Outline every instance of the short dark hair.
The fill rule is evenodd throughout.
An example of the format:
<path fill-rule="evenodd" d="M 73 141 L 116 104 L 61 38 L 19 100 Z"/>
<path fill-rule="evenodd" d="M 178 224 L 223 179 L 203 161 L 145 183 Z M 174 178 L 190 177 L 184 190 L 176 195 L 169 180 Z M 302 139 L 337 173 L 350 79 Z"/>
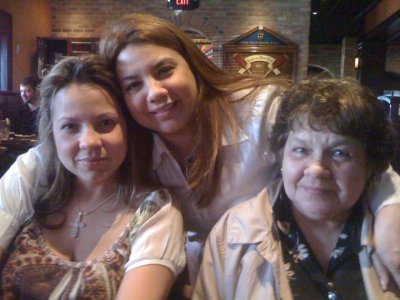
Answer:
<path fill-rule="evenodd" d="M 381 108 L 374 94 L 368 89 L 360 85 L 355 79 L 349 78 L 339 79 L 312 79 L 303 81 L 295 85 L 284 93 L 277 115 L 271 139 L 271 150 L 280 157 L 289 133 L 298 122 L 301 117 L 305 115 L 311 128 L 315 130 L 320 130 L 326 128 L 337 134 L 350 137 L 362 143 L 365 148 L 368 165 L 373 173 L 378 174 L 386 170 L 394 153 L 394 131 L 384 112 Z"/>
<path fill-rule="evenodd" d="M 39 86 L 40 80 L 38 78 L 31 76 L 27 76 L 29 77 L 25 77 L 21 82 L 20 85 L 26 86 L 30 86 L 34 88 L 37 88 L 38 84 Z"/>

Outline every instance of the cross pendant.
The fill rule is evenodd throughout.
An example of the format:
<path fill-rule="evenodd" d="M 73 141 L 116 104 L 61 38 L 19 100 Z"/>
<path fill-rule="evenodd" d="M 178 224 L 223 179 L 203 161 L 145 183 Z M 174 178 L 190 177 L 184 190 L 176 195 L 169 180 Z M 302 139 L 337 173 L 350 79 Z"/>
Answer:
<path fill-rule="evenodd" d="M 71 237 L 73 238 L 77 238 L 79 234 L 79 229 L 84 228 L 86 225 L 82 222 L 81 221 L 83 216 L 81 212 L 79 212 L 75 219 L 75 221 L 71 224 L 72 226 L 71 233 Z"/>

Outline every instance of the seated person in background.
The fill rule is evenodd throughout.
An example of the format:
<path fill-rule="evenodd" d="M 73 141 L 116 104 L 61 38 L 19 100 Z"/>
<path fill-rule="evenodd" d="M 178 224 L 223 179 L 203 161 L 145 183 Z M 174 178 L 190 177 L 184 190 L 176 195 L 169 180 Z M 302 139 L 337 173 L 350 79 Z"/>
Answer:
<path fill-rule="evenodd" d="M 39 107 L 39 98 L 37 88 L 38 88 L 39 80 L 33 77 L 29 76 L 22 80 L 20 84 L 20 92 L 23 103 L 15 113 L 11 121 L 11 131 L 12 131 L 18 134 L 22 134 L 26 135 L 37 134 L 38 117 Z"/>
<path fill-rule="evenodd" d="M 171 195 L 165 190 L 158 190 L 148 193 L 140 181 L 142 175 L 137 171 L 134 155 L 138 139 L 131 135 L 132 123 L 128 117 L 129 113 L 122 100 L 120 91 L 112 73 L 107 69 L 104 60 L 97 55 L 79 58 L 68 58 L 59 62 L 43 80 L 41 87 L 41 115 L 39 129 L 40 146 L 45 154 L 43 158 L 49 182 L 48 192 L 36 201 L 34 216 L 13 241 L 0 276 L 0 299 L 7 299 L 132 299 L 165 299 L 176 275 L 183 269 L 185 262 L 183 223 L 181 215 L 171 202 Z"/>
<path fill-rule="evenodd" d="M 281 162 L 282 179 L 262 190 L 256 197 L 229 210 L 214 227 L 206 243 L 204 256 L 193 299 L 382 299 L 397 298 L 392 291 L 382 291 L 375 270 L 371 267 L 372 215 L 364 198 L 367 186 L 374 184 L 374 180 L 388 168 L 390 159 L 393 154 L 393 136 L 390 126 L 373 95 L 352 79 L 316 79 L 299 83 L 286 92 L 279 108 L 271 139 L 272 150 Z"/>

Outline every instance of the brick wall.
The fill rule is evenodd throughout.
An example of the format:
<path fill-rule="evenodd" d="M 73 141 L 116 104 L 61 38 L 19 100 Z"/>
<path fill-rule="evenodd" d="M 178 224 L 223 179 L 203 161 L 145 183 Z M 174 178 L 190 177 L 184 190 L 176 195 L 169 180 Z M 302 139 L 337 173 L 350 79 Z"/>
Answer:
<path fill-rule="evenodd" d="M 337 77 L 345 76 L 356 77 L 356 71 L 354 67 L 354 61 L 357 54 L 357 50 L 355 40 L 351 39 L 347 39 L 343 44 L 320 44 L 318 45 L 314 44 L 310 45 L 309 56 L 309 64 L 313 65 L 318 66 L 326 70 L 334 76 Z"/>
<path fill-rule="evenodd" d="M 166 0 L 144 1 L 140 0 L 51 0 L 52 18 L 52 35 L 56 37 L 99 37 L 103 29 L 110 28 L 110 21 L 130 12 L 146 12 L 172 21 L 184 28 L 192 28 L 205 34 L 214 46 L 214 53 L 213 60 L 221 67 L 222 57 L 222 45 L 253 28 L 261 25 L 277 32 L 293 42 L 299 45 L 299 52 L 298 79 L 304 78 L 307 73 L 310 5 L 310 0 L 201 0 L 200 8 L 193 11 L 184 11 L 177 17 L 174 12 L 166 8 Z"/>
<path fill-rule="evenodd" d="M 320 44 L 322 45 L 315 44 L 311 44 L 309 51 L 309 64 L 322 67 L 331 73 L 336 77 L 340 76 L 341 56 L 341 45 L 331 44 Z"/>
<path fill-rule="evenodd" d="M 319 66 L 331 72 L 335 77 L 346 76 L 356 77 L 356 71 L 354 68 L 354 60 L 357 55 L 356 41 L 353 39 L 348 39 L 344 46 L 333 44 L 325 44 L 317 45 L 311 44 L 309 48 L 309 64 Z M 386 53 L 386 59 L 385 68 L 387 72 L 392 72 L 400 74 L 400 44 L 394 44 L 388 46 Z M 344 64 L 341 70 L 341 56 L 344 51 Z"/>

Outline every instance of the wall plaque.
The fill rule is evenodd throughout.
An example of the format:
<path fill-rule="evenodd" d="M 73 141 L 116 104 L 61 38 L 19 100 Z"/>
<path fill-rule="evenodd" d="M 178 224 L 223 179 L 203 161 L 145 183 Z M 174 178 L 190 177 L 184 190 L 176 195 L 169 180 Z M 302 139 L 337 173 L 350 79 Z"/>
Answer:
<path fill-rule="evenodd" d="M 288 77 L 294 80 L 296 75 L 297 64 L 298 46 L 280 35 L 264 27 L 256 27 L 246 33 L 223 45 L 224 57 L 224 68 L 230 73 L 243 75 L 247 74 L 261 77 L 284 76 Z"/>

